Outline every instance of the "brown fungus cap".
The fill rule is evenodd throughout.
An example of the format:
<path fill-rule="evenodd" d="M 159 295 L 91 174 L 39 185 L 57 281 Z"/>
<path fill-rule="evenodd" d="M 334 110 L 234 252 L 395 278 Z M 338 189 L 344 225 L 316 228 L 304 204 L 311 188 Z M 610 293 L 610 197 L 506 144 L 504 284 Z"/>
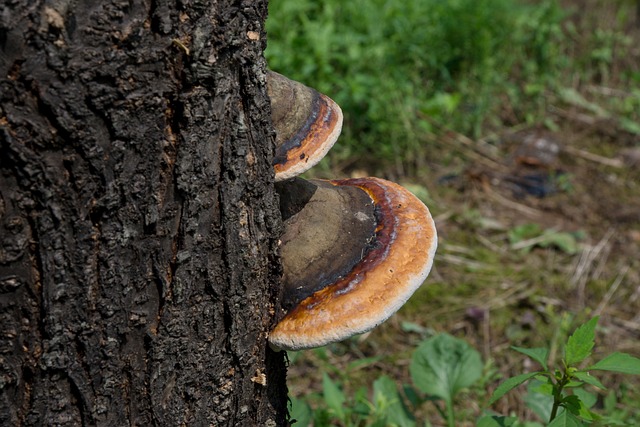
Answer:
<path fill-rule="evenodd" d="M 343 117 L 340 107 L 328 97 L 298 82 L 289 79 L 273 71 L 267 71 L 267 90 L 271 101 L 272 119 L 276 132 L 276 150 L 273 162 L 277 181 L 285 180 L 296 176 L 304 172 L 319 162 L 334 144 L 341 132 Z"/>
<path fill-rule="evenodd" d="M 297 350 L 316 347 L 343 340 L 353 335 L 368 331 L 384 321 L 397 311 L 423 282 L 430 271 L 437 244 L 437 237 L 434 223 L 427 207 L 406 189 L 394 183 L 376 178 L 363 178 L 328 181 L 296 181 L 279 188 L 282 197 L 285 232 L 282 238 L 281 254 L 284 268 L 284 307 L 289 311 L 269 335 L 269 342 L 274 349 Z"/>

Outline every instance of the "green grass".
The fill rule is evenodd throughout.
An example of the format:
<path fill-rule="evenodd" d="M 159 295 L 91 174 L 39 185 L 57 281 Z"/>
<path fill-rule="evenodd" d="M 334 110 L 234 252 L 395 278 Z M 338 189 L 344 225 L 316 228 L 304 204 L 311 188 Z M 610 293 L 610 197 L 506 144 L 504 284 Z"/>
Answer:
<path fill-rule="evenodd" d="M 526 1 L 522 0 L 357 0 L 346 2 L 338 0 L 275 0 L 270 3 L 267 57 L 271 68 L 326 93 L 340 104 L 345 112 L 345 127 L 340 141 L 329 155 L 337 166 L 351 165 L 354 157 L 363 159 L 371 171 L 395 169 L 394 175 L 412 174 L 432 150 L 433 141 L 449 129 L 473 138 L 506 127 L 543 123 L 552 129 L 557 125 L 548 116 L 549 105 L 558 101 L 589 110 L 590 106 L 598 105 L 597 116 L 617 122 L 624 131 L 640 135 L 640 71 L 629 52 L 637 42 L 622 29 L 629 27 L 635 12 L 631 1 L 616 0 L 615 15 L 608 17 L 610 28 L 594 28 L 585 35 L 567 16 L 578 10 L 562 8 L 557 0 Z M 568 98 L 566 88 L 581 89 L 582 99 Z M 609 91 L 611 85 L 629 87 L 628 91 Z M 606 17 L 594 15 L 593 26 Z M 588 12 L 591 4 L 581 6 Z"/>
<path fill-rule="evenodd" d="M 562 36 L 561 25 L 564 13 L 555 1 L 546 0 L 534 6 L 511 0 L 422 0 L 390 1 L 381 0 L 327 1 L 298 0 L 271 2 L 267 28 L 269 40 L 266 55 L 271 68 L 326 93 L 337 101 L 346 113 L 345 127 L 341 141 L 332 152 L 333 157 L 343 160 L 355 155 L 392 164 L 425 153 L 428 143 L 425 134 L 438 133 L 443 126 L 468 135 L 479 135 L 487 129 L 502 125 L 505 120 L 499 113 L 509 104 L 514 116 L 506 121 L 535 120 L 544 109 L 539 94 L 545 91 L 567 64 L 558 46 Z"/>

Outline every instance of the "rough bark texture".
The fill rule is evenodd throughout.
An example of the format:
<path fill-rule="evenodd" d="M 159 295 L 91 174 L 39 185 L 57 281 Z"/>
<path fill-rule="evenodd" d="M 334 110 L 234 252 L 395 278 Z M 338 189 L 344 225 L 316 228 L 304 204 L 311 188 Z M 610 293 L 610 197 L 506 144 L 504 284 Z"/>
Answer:
<path fill-rule="evenodd" d="M 280 425 L 286 422 L 286 392 L 283 355 L 271 352 L 266 345 L 266 332 L 270 327 L 280 269 L 276 254 L 280 223 L 271 165 L 273 137 L 264 71 L 266 1 L 175 2 L 143 0 L 31 1 L 7 0 L 0 9 L 0 425 L 143 425 Z"/>

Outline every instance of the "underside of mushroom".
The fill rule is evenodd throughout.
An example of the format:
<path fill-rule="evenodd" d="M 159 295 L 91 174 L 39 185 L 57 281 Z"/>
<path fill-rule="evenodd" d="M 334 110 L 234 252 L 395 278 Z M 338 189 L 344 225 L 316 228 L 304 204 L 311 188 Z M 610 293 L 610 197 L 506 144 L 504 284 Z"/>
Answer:
<path fill-rule="evenodd" d="M 272 347 L 293 350 L 315 347 L 342 340 L 356 334 L 366 332 L 384 321 L 400 308 L 426 278 L 431 268 L 437 243 L 435 227 L 428 209 L 422 202 L 401 186 L 378 178 L 364 178 L 326 181 L 288 181 L 279 186 L 285 227 L 281 248 L 284 272 L 284 291 L 283 306 L 288 312 L 269 335 Z M 315 191 L 301 207 L 294 204 L 303 202 L 287 193 L 298 193 L 302 187 L 307 194 L 310 186 L 316 186 Z"/>

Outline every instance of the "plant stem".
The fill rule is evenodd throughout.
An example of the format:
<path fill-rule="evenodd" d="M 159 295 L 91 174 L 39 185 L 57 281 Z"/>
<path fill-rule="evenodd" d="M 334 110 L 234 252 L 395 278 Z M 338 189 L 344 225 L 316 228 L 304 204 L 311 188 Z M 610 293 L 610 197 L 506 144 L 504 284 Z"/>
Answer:
<path fill-rule="evenodd" d="M 558 410 L 562 402 L 562 390 L 569 380 L 567 373 L 565 368 L 561 378 L 553 385 L 553 396 L 554 400 L 550 417 L 549 422 L 553 421 L 557 415 Z"/>
<path fill-rule="evenodd" d="M 554 392 L 554 401 L 550 417 L 549 422 L 550 422 L 555 419 L 558 410 L 560 405 L 560 401 L 558 400 Z"/>
<path fill-rule="evenodd" d="M 452 400 L 448 400 L 447 402 L 446 400 L 447 412 L 447 421 L 448 427 L 455 427 L 455 422 L 453 404 Z"/>

